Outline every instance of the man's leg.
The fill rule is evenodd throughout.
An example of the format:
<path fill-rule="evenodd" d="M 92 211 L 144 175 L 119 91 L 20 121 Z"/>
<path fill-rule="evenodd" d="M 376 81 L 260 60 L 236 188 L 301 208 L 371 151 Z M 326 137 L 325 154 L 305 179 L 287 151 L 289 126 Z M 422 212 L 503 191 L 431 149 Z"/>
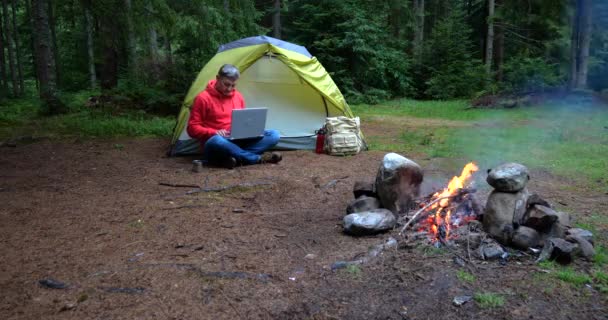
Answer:
<path fill-rule="evenodd" d="M 244 150 L 234 143 L 225 138 L 218 135 L 212 137 L 205 143 L 203 155 L 205 159 L 214 164 L 224 164 L 231 157 L 244 164 L 252 164 L 260 162 L 260 156 L 249 151 Z"/>
<path fill-rule="evenodd" d="M 260 139 L 254 142 L 241 146 L 243 150 L 254 153 L 259 155 L 275 146 L 278 142 L 280 138 L 280 134 L 277 130 L 271 129 L 264 131 L 264 136 Z"/>

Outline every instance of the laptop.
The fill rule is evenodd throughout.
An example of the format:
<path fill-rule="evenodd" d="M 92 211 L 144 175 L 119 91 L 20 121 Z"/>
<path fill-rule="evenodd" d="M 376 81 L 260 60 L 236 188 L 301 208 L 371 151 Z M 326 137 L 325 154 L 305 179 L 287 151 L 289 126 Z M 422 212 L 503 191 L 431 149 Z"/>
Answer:
<path fill-rule="evenodd" d="M 229 140 L 235 140 L 262 137 L 264 133 L 267 115 L 267 108 L 249 108 L 245 109 L 238 109 L 232 110 L 232 122 Z"/>

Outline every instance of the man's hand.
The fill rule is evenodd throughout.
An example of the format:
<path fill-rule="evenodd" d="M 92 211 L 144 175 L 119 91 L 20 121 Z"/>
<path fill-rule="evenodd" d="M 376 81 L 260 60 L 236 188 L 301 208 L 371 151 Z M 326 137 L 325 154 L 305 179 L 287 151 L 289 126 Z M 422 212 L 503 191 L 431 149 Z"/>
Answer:
<path fill-rule="evenodd" d="M 223 137 L 229 137 L 230 134 L 228 130 L 222 129 L 216 131 L 216 134 Z"/>

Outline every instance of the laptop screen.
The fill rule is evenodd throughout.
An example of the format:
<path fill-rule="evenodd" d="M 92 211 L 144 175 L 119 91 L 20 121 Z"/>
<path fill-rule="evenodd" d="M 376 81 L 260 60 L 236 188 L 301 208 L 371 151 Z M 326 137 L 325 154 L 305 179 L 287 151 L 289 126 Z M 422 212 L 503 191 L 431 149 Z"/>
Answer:
<path fill-rule="evenodd" d="M 248 108 L 246 109 L 236 109 L 232 111 L 232 122 L 231 126 L 230 139 L 245 139 L 263 136 L 265 128 L 267 113 L 267 108 Z"/>

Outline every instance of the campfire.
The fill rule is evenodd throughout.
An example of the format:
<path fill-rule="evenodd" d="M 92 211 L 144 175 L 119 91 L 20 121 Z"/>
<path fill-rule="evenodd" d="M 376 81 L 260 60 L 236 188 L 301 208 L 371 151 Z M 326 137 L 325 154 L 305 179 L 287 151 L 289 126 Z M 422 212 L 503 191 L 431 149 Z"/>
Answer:
<path fill-rule="evenodd" d="M 426 231 L 429 235 L 432 242 L 448 243 L 452 236 L 452 230 L 477 218 L 477 214 L 473 209 L 473 205 L 471 195 L 475 190 L 472 186 L 471 180 L 474 172 L 478 171 L 478 167 L 474 162 L 467 163 L 459 176 L 454 176 L 450 181 L 447 187 L 440 192 L 436 192 L 425 202 L 421 204 L 423 214 L 427 217 L 419 223 L 418 231 L 422 232 Z"/>
<path fill-rule="evenodd" d="M 557 210 L 539 195 L 529 192 L 527 186 L 530 177 L 528 169 L 523 165 L 515 163 L 505 163 L 488 170 L 486 181 L 493 189 L 483 205 L 478 201 L 472 177 L 479 167 L 472 162 L 465 165 L 460 176 L 453 177 L 446 188 L 427 196 L 419 197 L 423 174 L 422 168 L 416 163 L 398 154 L 390 153 L 383 158 L 374 182 L 357 181 L 353 189 L 355 198 L 347 207 L 347 214 L 344 218 L 344 232 L 353 235 L 370 235 L 393 230 L 401 223 L 400 235 L 406 244 L 425 239 L 436 247 L 443 245 L 456 248 L 464 244 L 470 258 L 472 250 L 479 259 L 506 259 L 509 250 L 519 250 L 539 255 L 538 261 L 549 259 L 568 264 L 577 255 L 589 260 L 594 256 L 593 234 L 587 230 L 572 227 L 569 214 Z"/>

